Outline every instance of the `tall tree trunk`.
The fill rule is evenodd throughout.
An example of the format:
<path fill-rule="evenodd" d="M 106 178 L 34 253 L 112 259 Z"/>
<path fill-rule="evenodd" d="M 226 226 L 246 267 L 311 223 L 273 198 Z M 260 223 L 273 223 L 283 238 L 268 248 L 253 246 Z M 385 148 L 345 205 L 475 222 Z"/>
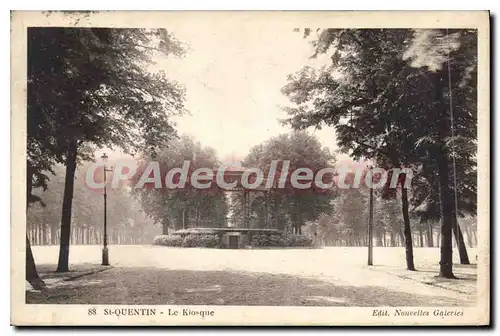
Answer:
<path fill-rule="evenodd" d="M 34 246 L 38 246 L 39 245 L 38 242 L 38 225 L 34 224 L 36 225 L 33 225 L 33 244 Z"/>
<path fill-rule="evenodd" d="M 467 227 L 466 228 L 465 232 L 466 230 L 467 243 L 469 247 L 473 247 L 472 236 L 471 229 Z"/>
<path fill-rule="evenodd" d="M 55 238 L 54 229 L 51 225 L 50 227 L 50 235 L 49 237 L 50 241 L 50 245 L 54 245 L 55 243 Z"/>
<path fill-rule="evenodd" d="M 446 152 L 442 149 L 438 158 L 439 162 L 438 164 L 440 201 L 441 225 L 441 238 L 440 255 L 441 255 L 439 276 L 447 278 L 454 278 L 453 269 L 453 260 L 452 237 L 453 215 L 452 201 L 453 197 L 449 191 L 449 187 L 448 160 Z"/>
<path fill-rule="evenodd" d="M 42 237 L 43 239 L 42 232 L 42 228 L 40 224 L 38 225 L 37 226 L 37 237 L 38 245 L 42 246 L 43 244 Z"/>
<path fill-rule="evenodd" d="M 43 244 L 45 245 L 49 245 L 49 229 L 48 225 L 43 224 Z"/>
<path fill-rule="evenodd" d="M 92 230 L 93 234 L 93 243 L 97 245 L 100 244 L 99 237 L 97 230 L 94 229 Z"/>
<path fill-rule="evenodd" d="M 454 218 L 453 231 L 456 241 L 459 252 L 460 263 L 463 264 L 470 264 L 466 247 L 464 242 L 464 238 L 460 227 L 457 220 L 457 216 L 456 215 L 452 218 Z"/>
<path fill-rule="evenodd" d="M 424 247 L 424 240 L 423 236 L 422 223 L 420 223 L 419 226 L 419 235 L 420 243 L 420 247 Z"/>
<path fill-rule="evenodd" d="M 183 217 L 183 229 L 186 229 L 190 227 L 190 211 L 189 207 L 185 209 Z"/>
<path fill-rule="evenodd" d="M 66 156 L 66 171 L 62 213 L 61 226 L 61 232 L 59 256 L 57 269 L 56 272 L 69 272 L 69 252 L 71 233 L 72 202 L 74 189 L 74 180 L 76 167 L 77 151 L 77 144 L 76 140 L 70 140 Z"/>
<path fill-rule="evenodd" d="M 34 289 L 40 289 L 46 286 L 44 281 L 40 278 L 36 268 L 35 260 L 34 260 L 28 235 L 26 235 L 26 253 L 25 260 L 26 264 L 25 277 Z M 32 193 L 33 183 L 33 177 L 34 169 L 28 161 L 27 163 L 27 179 L 26 210 L 27 212 L 30 201 Z"/>
<path fill-rule="evenodd" d="M 379 231 L 376 236 L 376 242 L 375 246 L 379 247 L 383 246 L 382 241 L 382 235 Z"/>
<path fill-rule="evenodd" d="M 164 219 L 162 221 L 162 234 L 164 235 L 168 235 L 168 220 Z M 175 221 L 174 224 L 175 226 Z"/>
<path fill-rule="evenodd" d="M 430 223 L 428 223 L 427 230 L 427 246 L 430 247 L 434 247 L 433 235 L 433 231 L 432 224 Z"/>
<path fill-rule="evenodd" d="M 440 266 L 439 277 L 454 278 L 453 269 L 453 257 L 452 236 L 453 216 L 454 216 L 453 205 L 454 195 L 450 192 L 449 183 L 449 155 L 444 142 L 451 134 L 448 110 L 450 107 L 445 101 L 443 88 L 447 85 L 446 76 L 443 70 L 430 73 L 431 79 L 433 83 L 436 118 L 436 127 L 437 137 L 435 147 L 431 149 L 437 162 L 438 182 L 439 192 L 441 227 Z"/>
<path fill-rule="evenodd" d="M 28 236 L 26 236 L 26 279 L 31 285 L 34 289 L 38 289 L 39 290 L 46 286 L 44 282 L 39 276 L 37 271 Z"/>
<path fill-rule="evenodd" d="M 401 189 L 402 191 L 402 209 L 404 224 L 405 249 L 406 257 L 407 269 L 413 271 L 415 270 L 413 255 L 413 247 L 411 229 L 409 216 L 409 212 L 408 197 L 407 190 L 403 185 Z"/>
<path fill-rule="evenodd" d="M 42 244 L 43 246 L 42 237 L 42 229 L 40 224 L 37 224 L 36 226 L 37 232 L 36 230 L 37 234 L 37 245 L 41 246 Z"/>
<path fill-rule="evenodd" d="M 39 224 L 38 227 L 38 243 L 41 247 L 43 244 L 43 229 L 41 224 Z"/>
<path fill-rule="evenodd" d="M 177 230 L 182 229 L 183 227 L 183 213 L 184 212 L 180 211 L 177 217 L 175 221 L 174 219 L 174 231 Z"/>

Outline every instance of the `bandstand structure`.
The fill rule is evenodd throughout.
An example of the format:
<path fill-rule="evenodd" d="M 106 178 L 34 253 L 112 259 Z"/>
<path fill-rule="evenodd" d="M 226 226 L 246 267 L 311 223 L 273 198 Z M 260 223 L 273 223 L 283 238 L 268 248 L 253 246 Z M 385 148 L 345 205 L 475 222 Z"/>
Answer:
<path fill-rule="evenodd" d="M 221 240 L 222 246 L 232 248 L 241 248 L 247 245 L 251 240 L 253 235 L 260 234 L 279 234 L 283 232 L 278 227 L 278 220 L 276 214 L 270 211 L 269 200 L 272 187 L 268 188 L 266 186 L 267 180 L 264 176 L 262 183 L 256 188 L 247 188 L 241 184 L 243 175 L 247 169 L 241 166 L 225 167 L 224 176 L 224 182 L 228 184 L 234 184 L 233 188 L 222 188 L 217 185 L 218 190 L 223 192 L 230 209 L 229 212 L 231 214 L 222 221 L 218 220 L 200 221 L 200 214 L 201 210 L 199 206 L 196 210 L 196 216 L 197 220 L 193 222 L 188 226 L 184 224 L 184 219 L 182 226 L 183 230 L 175 231 L 185 235 L 190 231 L 196 231 L 200 233 L 207 232 L 217 232 Z M 262 217 L 257 219 L 257 223 L 252 223 L 251 212 L 252 203 L 258 194 L 263 195 L 264 213 Z M 242 214 L 236 215 L 234 211 L 235 203 L 234 195 L 239 193 L 243 195 L 241 205 L 243 209 Z M 213 174 L 214 178 L 212 183 L 216 183 L 218 169 L 214 169 Z M 201 193 L 201 189 L 197 190 Z"/>

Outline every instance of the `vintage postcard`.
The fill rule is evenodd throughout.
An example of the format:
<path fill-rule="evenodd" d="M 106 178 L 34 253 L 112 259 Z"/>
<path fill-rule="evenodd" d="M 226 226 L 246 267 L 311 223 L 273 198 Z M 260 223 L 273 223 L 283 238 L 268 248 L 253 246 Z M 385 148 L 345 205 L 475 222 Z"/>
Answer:
<path fill-rule="evenodd" d="M 489 15 L 488 11 L 426 12 L 153 12 L 18 12 L 11 14 L 12 142 L 11 324 L 18 326 L 109 325 L 169 326 L 210 325 L 337 325 L 490 325 L 490 180 Z"/>

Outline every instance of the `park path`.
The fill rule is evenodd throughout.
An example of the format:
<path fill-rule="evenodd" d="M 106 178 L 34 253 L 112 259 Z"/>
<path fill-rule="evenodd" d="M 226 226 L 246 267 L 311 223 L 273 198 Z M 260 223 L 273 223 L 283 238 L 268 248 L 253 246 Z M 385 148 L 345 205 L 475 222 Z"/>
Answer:
<path fill-rule="evenodd" d="M 375 267 L 366 267 L 365 248 L 344 248 L 302 249 L 238 250 L 169 248 L 158 246 L 110 246 L 110 259 L 113 269 L 91 277 L 111 285 L 105 288 L 116 292 L 113 297 L 131 300 L 131 293 L 136 293 L 148 298 L 150 291 L 164 293 L 155 283 L 163 283 L 167 281 L 172 284 L 171 291 L 182 293 L 192 287 L 194 293 L 200 290 L 213 295 L 209 301 L 231 302 L 234 293 L 239 293 L 236 297 L 246 297 L 245 292 L 259 293 L 259 288 L 266 285 L 276 289 L 279 299 L 272 299 L 280 304 L 301 304 L 318 299 L 318 304 L 339 305 L 363 305 L 387 302 L 403 305 L 414 305 L 424 302 L 434 305 L 472 304 L 475 299 L 475 269 L 471 267 L 457 269 L 465 280 L 455 280 L 437 283 L 435 279 L 438 249 L 415 249 L 415 260 L 420 272 L 409 272 L 404 270 L 404 250 L 400 248 L 375 248 Z M 70 263 L 76 267 L 82 264 L 99 264 L 101 249 L 97 246 L 73 246 L 70 255 Z M 37 264 L 53 263 L 57 258 L 57 249 L 53 247 L 34 247 Z M 299 288 L 304 292 L 319 286 L 324 289 L 308 295 L 299 295 Z M 168 293 L 169 301 L 177 300 Z M 249 284 L 263 282 L 258 287 Z M 391 297 L 401 297 L 401 303 Z M 238 279 L 243 284 L 239 285 L 233 279 Z"/>

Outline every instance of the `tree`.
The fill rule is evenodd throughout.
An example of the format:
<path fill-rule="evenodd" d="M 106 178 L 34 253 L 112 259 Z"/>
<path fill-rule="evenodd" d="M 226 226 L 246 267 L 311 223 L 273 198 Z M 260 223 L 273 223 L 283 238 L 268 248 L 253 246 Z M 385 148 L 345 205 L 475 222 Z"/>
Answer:
<path fill-rule="evenodd" d="M 29 28 L 28 35 L 28 164 L 34 168 L 28 171 L 28 179 L 34 179 L 39 184 L 43 184 L 45 172 L 57 161 L 66 165 L 66 174 L 61 223 L 61 238 L 58 271 L 68 271 L 70 227 L 75 171 L 79 160 L 90 159 L 90 146 L 118 146 L 128 153 L 153 150 L 174 135 L 174 130 L 169 120 L 169 114 L 181 112 L 183 108 L 183 92 L 177 83 L 168 80 L 163 72 L 153 73 L 147 68 L 152 62 L 152 56 L 156 54 L 168 55 L 173 54 L 180 55 L 182 51 L 180 44 L 164 29 L 52 28 Z M 37 158 L 33 165 L 32 158 Z"/>
<path fill-rule="evenodd" d="M 331 53 L 332 64 L 318 72 L 307 67 L 289 79 L 289 84 L 282 90 L 297 107 L 286 109 L 291 116 L 284 121 L 297 129 L 330 125 L 335 127 L 339 145 L 343 151 L 351 154 L 354 158 L 363 157 L 374 160 L 384 168 L 410 167 L 416 172 L 431 161 L 436 168 L 440 189 L 442 233 L 440 276 L 453 277 L 451 258 L 452 196 L 448 183 L 450 167 L 450 146 L 457 138 L 474 139 L 475 119 L 474 115 L 475 103 L 475 37 L 473 32 L 463 30 L 453 33 L 459 42 L 441 37 L 448 42 L 446 46 L 439 40 L 429 42 L 429 38 L 420 38 L 416 31 L 405 29 L 364 30 L 360 29 L 322 29 L 314 43 L 316 54 Z M 411 232 L 410 228 L 407 189 L 402 194 L 402 209 L 404 221 L 408 269 L 413 269 Z M 449 78 L 461 85 L 472 85 L 464 89 L 464 95 L 454 100 L 452 105 L 447 98 Z M 451 105 L 461 113 L 456 115 L 455 134 L 450 134 L 449 120 L 447 110 Z M 443 60 L 454 59 L 449 76 L 445 76 Z M 432 65 L 427 64 L 431 60 Z"/>
<path fill-rule="evenodd" d="M 27 211 L 27 226 L 28 236 L 35 237 L 35 232 L 36 228 L 41 228 L 45 232 L 50 231 L 50 238 L 49 240 L 51 244 L 56 244 L 56 234 L 60 220 L 62 204 L 62 198 L 64 182 L 64 167 L 61 165 L 55 165 L 52 169 L 55 174 L 47 174 L 48 179 L 45 190 L 42 188 L 33 188 L 32 195 L 44 201 L 31 204 Z M 33 241 L 35 245 L 38 241 Z"/>
<path fill-rule="evenodd" d="M 456 150 L 456 179 L 461 182 L 455 187 L 453 176 L 450 176 L 449 183 L 449 188 L 453 190 L 456 194 L 457 205 L 453 212 L 453 225 L 452 230 L 456 240 L 461 264 L 470 264 L 461 228 L 458 222 L 458 218 L 463 218 L 470 215 L 475 216 L 477 207 L 477 194 L 476 187 L 477 173 L 475 167 L 475 159 L 466 152 L 470 151 L 466 145 Z M 413 185 L 414 195 L 412 202 L 414 206 L 413 212 L 419 217 L 421 223 L 431 223 L 440 220 L 440 204 L 438 183 L 432 167 L 426 167 L 414 181 Z"/>
<path fill-rule="evenodd" d="M 192 172 L 199 168 L 208 168 L 214 170 L 219 169 L 220 163 L 216 156 L 215 150 L 209 147 L 203 147 L 200 143 L 189 137 L 184 136 L 179 139 L 172 140 L 167 147 L 161 148 L 156 155 L 140 159 L 140 168 L 132 180 L 134 185 L 138 182 L 148 164 L 153 160 L 159 163 L 162 184 L 162 188 L 155 188 L 150 184 L 145 184 L 143 188 L 134 188 L 134 193 L 139 199 L 146 214 L 156 222 L 162 224 L 164 234 L 168 233 L 169 228 L 176 230 L 191 227 L 207 226 L 212 227 L 218 227 L 224 222 L 228 212 L 228 207 L 224 192 L 213 183 L 211 188 L 202 190 L 193 187 L 190 181 Z M 183 188 L 172 189 L 166 188 L 165 179 L 167 172 L 175 168 L 182 168 L 184 161 L 190 162 L 186 184 Z M 177 174 L 172 178 L 179 182 L 180 176 Z"/>
<path fill-rule="evenodd" d="M 45 282 L 40 278 L 36 268 L 35 262 L 32 251 L 29 239 L 27 234 L 26 236 L 26 261 L 25 278 L 35 289 L 39 289 L 45 286 Z M 29 179 L 27 182 L 27 206 L 26 210 L 28 211 L 31 202 L 35 202 L 35 200 L 42 201 L 37 197 L 32 196 L 33 183 L 33 179 Z M 27 169 L 30 169 L 29 165 Z"/>
<path fill-rule="evenodd" d="M 366 236 L 368 205 L 366 192 L 363 192 L 359 189 L 350 188 L 344 191 L 340 197 L 340 203 L 337 209 L 338 216 L 341 221 L 347 228 L 347 244 L 350 246 L 364 246 L 368 245 L 368 240 Z"/>
<path fill-rule="evenodd" d="M 404 235 L 401 228 L 404 228 L 403 219 L 401 208 L 402 206 L 401 197 L 397 196 L 388 198 L 382 197 L 381 192 L 374 194 L 378 196 L 375 206 L 375 231 L 381 235 L 380 239 L 383 241 L 382 246 L 392 246 L 390 247 L 400 246 L 400 242 L 404 242 Z"/>
<path fill-rule="evenodd" d="M 400 100 L 394 89 L 412 72 L 405 69 L 405 63 L 402 59 L 404 46 L 411 37 L 411 30 L 374 30 L 352 29 L 344 30 L 329 29 L 321 31 L 315 43 L 316 54 L 332 51 L 332 64 L 318 72 L 306 67 L 294 76 L 290 76 L 289 83 L 282 90 L 297 107 L 286 109 L 290 116 L 285 122 L 296 129 L 302 129 L 313 126 L 319 128 L 326 124 L 335 126 L 338 143 L 342 151 L 350 154 L 355 159 L 363 157 L 375 161 L 379 167 L 387 169 L 408 167 L 414 162 L 412 150 L 416 141 L 407 130 L 405 123 L 411 123 L 411 112 L 392 102 Z M 409 270 L 414 270 L 407 192 L 406 188 L 401 188 L 402 196 L 402 208 L 405 231 L 407 266 Z"/>
<path fill-rule="evenodd" d="M 320 189 L 315 183 L 311 183 L 311 188 L 298 189 L 291 185 L 291 173 L 298 168 L 310 168 L 314 175 L 323 168 L 333 168 L 334 158 L 327 148 L 322 148 L 317 138 L 304 132 L 294 132 L 290 134 L 282 134 L 252 148 L 242 163 L 244 167 L 261 169 L 268 178 L 270 169 L 273 160 L 278 160 L 276 177 L 284 172 L 283 161 L 289 160 L 289 167 L 284 188 L 270 188 L 266 199 L 259 197 L 255 198 L 251 205 L 250 210 L 256 213 L 266 204 L 270 213 L 274 214 L 278 229 L 285 229 L 288 223 L 293 233 L 300 234 L 303 226 L 306 222 L 316 219 L 321 213 L 331 211 L 331 202 L 335 194 L 333 189 Z M 235 213 L 242 213 L 243 195 L 237 195 Z M 333 179 L 333 174 L 324 174 L 324 184 Z"/>
<path fill-rule="evenodd" d="M 431 98 L 434 108 L 434 124 L 429 135 L 421 138 L 419 143 L 426 147 L 429 154 L 429 162 L 437 167 L 441 228 L 441 249 L 440 276 L 450 278 L 454 277 L 452 270 L 452 232 L 454 226 L 462 259 L 465 263 L 463 239 L 459 233 L 456 219 L 459 206 L 457 184 L 457 172 L 475 170 L 475 161 L 470 159 L 475 151 L 477 116 L 477 78 L 477 32 L 473 30 L 416 30 L 413 40 L 406 53 L 405 58 L 411 60 L 414 67 L 424 69 L 429 79 L 432 94 Z M 468 142 L 469 152 L 466 156 L 465 165 L 460 168 L 457 164 L 457 143 Z M 450 175 L 453 176 L 454 186 L 450 189 Z M 460 94 L 453 94 L 459 90 Z"/>

